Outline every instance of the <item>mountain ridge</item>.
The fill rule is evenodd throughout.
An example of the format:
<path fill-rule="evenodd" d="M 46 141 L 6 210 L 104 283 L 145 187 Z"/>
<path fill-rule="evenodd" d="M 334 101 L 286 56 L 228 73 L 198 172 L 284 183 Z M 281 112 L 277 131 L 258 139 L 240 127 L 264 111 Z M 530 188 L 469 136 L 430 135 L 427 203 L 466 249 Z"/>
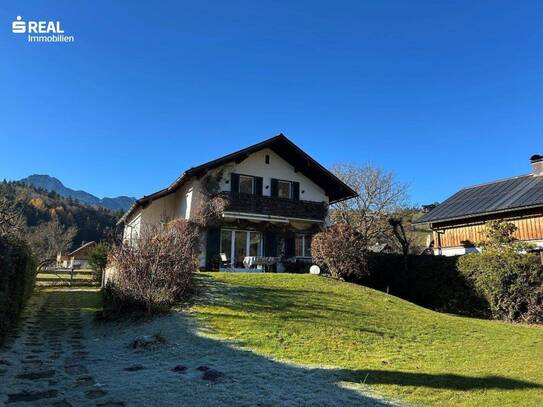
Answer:
<path fill-rule="evenodd" d="M 109 209 L 113 211 L 125 211 L 137 200 L 133 197 L 123 196 L 99 198 L 83 190 L 75 190 L 65 186 L 60 180 L 55 177 L 45 174 L 33 174 L 18 181 L 24 183 L 24 184 L 54 192 L 63 197 L 67 197 L 81 201 L 88 204 L 98 206 Z"/>

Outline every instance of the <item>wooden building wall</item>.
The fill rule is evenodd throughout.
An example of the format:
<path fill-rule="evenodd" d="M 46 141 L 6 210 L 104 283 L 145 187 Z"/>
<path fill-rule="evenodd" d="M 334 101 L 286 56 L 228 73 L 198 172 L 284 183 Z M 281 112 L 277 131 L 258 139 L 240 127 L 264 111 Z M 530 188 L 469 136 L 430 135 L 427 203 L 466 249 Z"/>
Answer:
<path fill-rule="evenodd" d="M 441 231 L 440 236 L 441 248 L 461 246 L 463 241 L 469 241 L 473 243 L 479 242 L 485 239 L 486 227 L 484 222 L 477 223 L 460 225 L 459 226 L 451 225 L 443 226 L 433 225 L 433 236 L 436 248 L 438 245 L 438 241 L 437 230 Z M 526 241 L 535 240 L 543 240 L 543 215 L 537 215 L 528 217 L 508 219 L 503 219 L 516 225 L 518 228 L 514 235 L 517 239 Z"/>

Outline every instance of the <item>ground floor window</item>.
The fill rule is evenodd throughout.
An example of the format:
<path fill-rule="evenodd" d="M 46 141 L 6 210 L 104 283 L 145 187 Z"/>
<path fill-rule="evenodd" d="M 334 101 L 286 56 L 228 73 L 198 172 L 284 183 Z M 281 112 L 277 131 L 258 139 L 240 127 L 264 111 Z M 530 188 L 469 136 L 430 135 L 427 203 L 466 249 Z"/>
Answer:
<path fill-rule="evenodd" d="M 298 234 L 297 236 L 296 234 L 295 249 L 295 256 L 298 257 L 311 257 L 311 235 L 305 234 Z"/>
<path fill-rule="evenodd" d="M 234 268 L 244 268 L 243 260 L 248 256 L 262 256 L 262 233 L 255 231 L 224 229 L 221 230 L 221 242 L 220 246 L 221 260 L 225 263 Z"/>

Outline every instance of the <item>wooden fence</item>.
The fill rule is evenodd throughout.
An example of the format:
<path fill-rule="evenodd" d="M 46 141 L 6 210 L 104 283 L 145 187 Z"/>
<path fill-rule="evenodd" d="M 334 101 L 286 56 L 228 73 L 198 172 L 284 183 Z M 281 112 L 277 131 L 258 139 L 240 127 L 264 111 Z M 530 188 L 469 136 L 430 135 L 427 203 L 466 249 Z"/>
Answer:
<path fill-rule="evenodd" d="M 49 268 L 38 272 L 36 282 L 38 286 L 60 286 L 83 287 L 95 287 L 100 285 L 96 271 L 92 269 L 76 269 L 54 268 Z"/>

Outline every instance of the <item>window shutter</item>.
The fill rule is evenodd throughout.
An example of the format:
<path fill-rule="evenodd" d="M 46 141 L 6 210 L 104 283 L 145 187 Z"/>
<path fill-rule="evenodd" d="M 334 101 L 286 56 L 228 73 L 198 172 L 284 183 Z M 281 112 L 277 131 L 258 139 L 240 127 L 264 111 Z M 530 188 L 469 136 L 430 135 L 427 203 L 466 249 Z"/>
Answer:
<path fill-rule="evenodd" d="M 295 235 L 292 233 L 288 233 L 285 237 L 285 256 L 288 257 L 294 257 L 295 255 Z"/>
<path fill-rule="evenodd" d="M 254 190 L 255 195 L 263 195 L 263 178 L 261 177 L 256 177 L 254 178 L 255 186 L 255 192 Z"/>
<path fill-rule="evenodd" d="M 220 227 L 210 227 L 207 229 L 206 250 L 206 270 L 214 270 L 218 269 L 219 265 L 218 259 L 219 255 L 220 247 Z"/>
<path fill-rule="evenodd" d="M 265 232 L 264 235 L 264 256 L 274 257 L 278 255 L 277 238 L 277 234 L 273 232 Z"/>
<path fill-rule="evenodd" d="M 239 193 L 239 174 L 233 173 L 231 173 L 231 182 L 230 180 L 231 186 L 231 191 L 237 193 Z"/>
<path fill-rule="evenodd" d="M 277 197 L 278 195 L 278 180 L 272 178 L 271 181 L 271 196 L 273 197 Z"/>
<path fill-rule="evenodd" d="M 300 183 L 298 182 L 292 182 L 292 199 L 295 200 L 299 200 L 300 198 Z"/>

